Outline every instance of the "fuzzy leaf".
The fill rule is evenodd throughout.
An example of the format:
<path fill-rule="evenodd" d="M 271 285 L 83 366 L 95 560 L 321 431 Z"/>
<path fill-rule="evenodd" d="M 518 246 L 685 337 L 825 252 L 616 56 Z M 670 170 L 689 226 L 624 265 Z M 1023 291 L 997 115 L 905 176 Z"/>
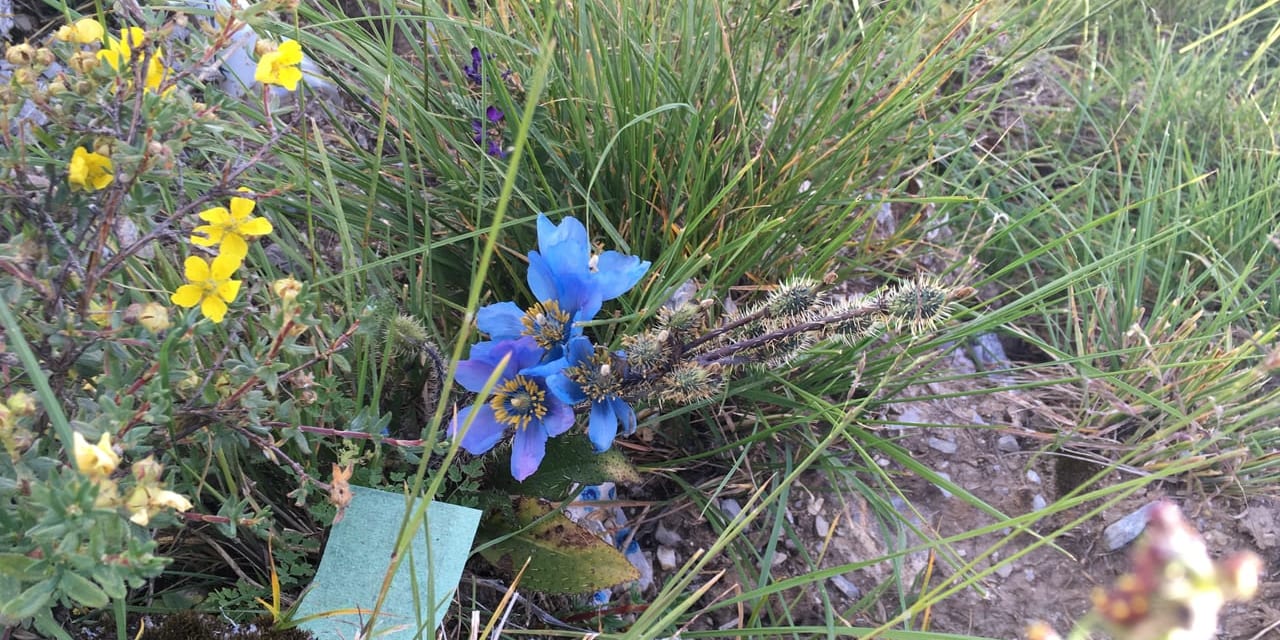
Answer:
<path fill-rule="evenodd" d="M 107 594 L 94 582 L 74 572 L 66 572 L 62 574 L 60 585 L 64 593 L 83 606 L 93 609 L 105 607 L 109 602 Z"/>
<path fill-rule="evenodd" d="M 512 517 L 500 515 L 491 518 L 482 526 L 479 536 L 491 540 L 521 529 L 536 521 L 536 525 L 480 552 L 486 559 L 506 574 L 513 576 L 529 560 L 520 586 L 545 593 L 587 593 L 638 579 L 639 573 L 618 550 L 591 532 L 558 513 L 553 514 L 549 503 L 529 497 L 515 498 Z"/>
<path fill-rule="evenodd" d="M 31 579 L 31 576 L 26 575 L 29 569 L 39 561 L 20 553 L 0 553 L 0 574 L 8 575 L 14 577 Z"/>
<path fill-rule="evenodd" d="M 0 625 L 12 626 L 35 615 L 50 603 L 57 582 L 57 578 L 49 578 L 28 588 L 12 600 L 0 607 Z"/>
<path fill-rule="evenodd" d="M 510 493 L 533 496 L 565 496 L 572 484 L 592 485 L 610 481 L 621 484 L 635 484 L 641 481 L 639 473 L 616 448 L 596 454 L 589 439 L 580 433 L 549 439 L 546 446 L 546 454 L 537 471 L 522 482 L 517 482 L 507 473 L 494 474 L 501 479 L 497 483 L 500 488 Z M 495 465 L 504 470 L 510 467 L 510 449 L 495 458 Z"/>

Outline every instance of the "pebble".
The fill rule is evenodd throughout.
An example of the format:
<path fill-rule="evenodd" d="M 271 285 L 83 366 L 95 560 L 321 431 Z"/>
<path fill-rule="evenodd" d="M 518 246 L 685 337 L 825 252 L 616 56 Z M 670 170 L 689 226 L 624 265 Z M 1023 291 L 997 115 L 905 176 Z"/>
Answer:
<path fill-rule="evenodd" d="M 820 514 L 815 516 L 814 522 L 815 532 L 819 537 L 825 539 L 828 535 L 830 531 L 830 524 L 826 518 Z"/>
<path fill-rule="evenodd" d="M 728 518 L 732 519 L 737 517 L 741 513 L 742 509 L 741 505 L 737 500 L 730 498 L 725 498 L 720 501 L 720 509 Z"/>
<path fill-rule="evenodd" d="M 997 447 L 999 451 L 1007 453 L 1012 453 L 1020 450 L 1020 446 L 1017 440 L 1014 436 L 1005 434 L 999 437 L 997 443 Z"/>
<path fill-rule="evenodd" d="M 1038 484 L 1041 482 L 1041 478 L 1037 472 L 1033 469 L 1027 469 L 1026 476 L 1029 481 L 1033 483 Z"/>
<path fill-rule="evenodd" d="M 663 523 L 659 522 L 656 530 L 654 536 L 659 544 L 671 547 L 679 547 L 683 541 L 683 538 L 675 532 L 665 527 Z"/>
<path fill-rule="evenodd" d="M 1047 501 L 1042 494 L 1036 494 L 1032 500 L 1032 505 L 1033 511 L 1037 511 L 1042 510 L 1047 507 Z"/>
<path fill-rule="evenodd" d="M 996 567 L 995 571 L 1002 579 L 1006 579 L 1010 577 L 1014 569 L 1012 563 L 1005 563 L 1007 564 L 1002 564 Z"/>
<path fill-rule="evenodd" d="M 1034 582 L 1036 577 L 1035 571 L 1029 568 L 1024 570 L 1023 575 L 1027 582 Z"/>
<path fill-rule="evenodd" d="M 945 488 L 941 486 L 936 486 L 944 498 L 950 499 L 954 495 Z M 938 472 L 938 476 L 945 480 L 949 482 L 951 481 L 951 477 L 948 473 L 942 472 Z"/>
<path fill-rule="evenodd" d="M 778 567 L 784 563 L 789 559 L 789 554 L 781 551 L 776 551 L 773 557 L 772 562 L 772 567 Z"/>
<path fill-rule="evenodd" d="M 847 598 L 851 600 L 858 600 L 861 596 L 861 592 L 859 588 L 844 576 L 837 575 L 830 578 L 831 584 Z"/>
<path fill-rule="evenodd" d="M 955 442 L 935 437 L 931 437 L 927 439 L 927 446 L 945 454 L 952 454 L 956 452 L 958 448 Z"/>
<path fill-rule="evenodd" d="M 1116 551 L 1138 537 L 1146 527 L 1148 520 L 1148 514 L 1155 502 L 1144 505 L 1104 529 L 1102 536 L 1104 547 L 1109 551 Z"/>
<path fill-rule="evenodd" d="M 659 565 L 662 569 L 667 571 L 674 570 L 678 565 L 678 558 L 675 550 L 669 547 L 664 546 L 660 546 L 657 551 L 656 555 Z"/>

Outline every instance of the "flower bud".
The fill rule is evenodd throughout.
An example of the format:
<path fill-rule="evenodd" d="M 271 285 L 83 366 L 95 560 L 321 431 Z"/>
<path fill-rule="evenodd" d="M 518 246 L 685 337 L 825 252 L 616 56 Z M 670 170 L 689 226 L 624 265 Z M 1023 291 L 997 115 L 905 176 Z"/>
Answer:
<path fill-rule="evenodd" d="M 36 59 L 36 49 L 29 44 L 25 43 L 15 44 L 8 47 L 5 52 L 5 60 L 16 67 L 23 67 L 28 66 L 34 63 Z"/>
<path fill-rule="evenodd" d="M 137 317 L 137 320 L 144 328 L 153 333 L 158 334 L 170 328 L 172 324 L 170 320 L 168 308 L 160 303 L 154 302 L 149 302 L 142 306 L 141 311 Z"/>
<path fill-rule="evenodd" d="M 163 465 L 156 461 L 152 455 L 145 458 L 135 461 L 131 466 L 130 470 L 133 476 L 141 483 L 153 484 L 159 481 L 163 471 Z"/>
<path fill-rule="evenodd" d="M 14 82 L 19 85 L 29 87 L 33 87 L 36 83 L 39 74 L 33 68 L 27 67 L 23 67 L 14 69 L 12 77 Z"/>
<path fill-rule="evenodd" d="M 35 64 L 43 68 L 50 66 L 56 61 L 56 57 L 50 49 L 42 47 L 35 51 Z"/>
<path fill-rule="evenodd" d="M 257 57 L 261 57 L 266 54 L 277 50 L 277 46 L 274 42 L 264 39 L 258 39 L 254 46 L 254 52 Z"/>
<path fill-rule="evenodd" d="M 101 40 L 104 34 L 104 29 L 98 21 L 92 18 L 82 18 L 74 23 L 60 27 L 55 34 L 55 38 L 64 42 L 75 42 L 81 44 L 87 44 Z"/>
<path fill-rule="evenodd" d="M 61 78 L 51 81 L 47 86 L 46 90 L 49 96 L 57 96 L 69 90 L 65 82 Z"/>
<path fill-rule="evenodd" d="M 68 66 L 76 72 L 80 74 L 87 74 L 92 72 L 100 63 L 97 57 L 94 53 L 87 51 L 80 51 L 72 55 L 68 62 Z"/>

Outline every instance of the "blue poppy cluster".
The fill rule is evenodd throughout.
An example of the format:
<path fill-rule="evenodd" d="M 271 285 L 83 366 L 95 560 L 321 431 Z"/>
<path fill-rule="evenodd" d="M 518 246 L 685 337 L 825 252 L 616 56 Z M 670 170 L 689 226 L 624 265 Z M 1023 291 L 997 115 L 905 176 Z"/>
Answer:
<path fill-rule="evenodd" d="M 576 218 L 567 217 L 557 226 L 542 214 L 537 219 L 538 250 L 529 252 L 528 284 L 537 301 L 527 309 L 509 301 L 485 306 L 477 313 L 477 327 L 490 338 L 473 346 L 468 360 L 458 363 L 456 379 L 465 389 L 480 393 L 497 370 L 496 382 L 487 397 L 458 413 L 448 429 L 451 436 L 462 433 L 461 446 L 473 455 L 487 452 L 503 439 L 508 429 L 513 430 L 511 472 L 521 482 L 536 471 L 544 457 L 547 439 L 566 433 L 574 424 L 575 406 L 589 406 L 588 435 L 596 451 L 608 450 L 620 430 L 626 435 L 636 430 L 636 413 L 622 395 L 622 375 L 608 350 L 591 342 L 580 324 L 593 319 L 605 303 L 629 291 L 646 273 L 651 263 L 613 251 L 594 253 L 585 228 Z"/>

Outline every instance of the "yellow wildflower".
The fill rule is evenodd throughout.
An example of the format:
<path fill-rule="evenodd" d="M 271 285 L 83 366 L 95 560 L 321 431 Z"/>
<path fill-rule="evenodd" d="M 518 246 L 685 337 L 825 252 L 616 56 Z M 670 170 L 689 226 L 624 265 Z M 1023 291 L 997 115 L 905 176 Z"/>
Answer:
<path fill-rule="evenodd" d="M 295 91 L 303 75 L 299 67 L 302 61 L 302 54 L 300 45 L 297 41 L 286 40 L 274 51 L 263 54 L 260 59 L 256 68 L 255 78 L 259 83 L 279 85 L 289 91 Z"/>
<path fill-rule="evenodd" d="M 54 36 L 59 40 L 66 42 L 72 41 L 81 44 L 86 44 L 101 41 L 105 33 L 103 26 L 94 18 L 83 18 L 73 23 L 60 27 Z"/>
<path fill-rule="evenodd" d="M 302 288 L 302 283 L 291 276 L 274 281 L 271 286 L 273 292 L 286 304 L 293 303 L 301 292 Z"/>
<path fill-rule="evenodd" d="M 108 37 L 106 46 L 98 52 L 98 57 L 109 64 L 118 72 L 121 68 L 121 63 L 131 62 L 133 49 L 140 46 L 145 42 L 146 36 L 145 31 L 139 27 L 129 27 L 121 30 L 121 39 Z"/>
<path fill-rule="evenodd" d="M 109 157 L 95 152 L 90 152 L 82 146 L 75 148 L 69 170 L 69 182 L 74 190 L 84 190 L 88 191 L 101 190 L 110 184 L 114 179 L 112 162 Z"/>
<path fill-rule="evenodd" d="M 202 211 L 197 215 L 209 224 L 196 227 L 193 232 L 202 235 L 193 235 L 190 239 L 193 244 L 207 247 L 217 245 L 221 254 L 234 256 L 241 259 L 247 255 L 248 249 L 247 239 L 272 233 L 273 228 L 270 222 L 264 218 L 250 216 L 255 206 L 254 199 L 231 197 L 230 210 L 221 206 Z"/>
<path fill-rule="evenodd" d="M 233 302 L 240 288 L 240 281 L 230 279 L 241 263 L 241 257 L 224 253 L 214 257 L 212 264 L 197 256 L 188 257 L 184 263 L 186 279 L 191 283 L 179 287 L 171 297 L 172 302 L 184 308 L 190 308 L 200 304 L 203 315 L 216 323 L 221 323 L 227 310 L 227 303 Z"/>
<path fill-rule="evenodd" d="M 131 512 L 130 521 L 142 526 L 147 526 L 153 516 L 168 508 L 183 512 L 191 509 L 193 505 L 187 498 L 175 492 L 145 485 L 139 485 L 132 490 L 123 505 Z"/>
<path fill-rule="evenodd" d="M 83 474 L 94 480 L 105 479 L 113 473 L 120 461 L 120 457 L 112 450 L 109 433 L 104 432 L 96 445 L 90 445 L 81 433 L 75 432 L 73 436 L 73 454 L 77 468 Z"/>

